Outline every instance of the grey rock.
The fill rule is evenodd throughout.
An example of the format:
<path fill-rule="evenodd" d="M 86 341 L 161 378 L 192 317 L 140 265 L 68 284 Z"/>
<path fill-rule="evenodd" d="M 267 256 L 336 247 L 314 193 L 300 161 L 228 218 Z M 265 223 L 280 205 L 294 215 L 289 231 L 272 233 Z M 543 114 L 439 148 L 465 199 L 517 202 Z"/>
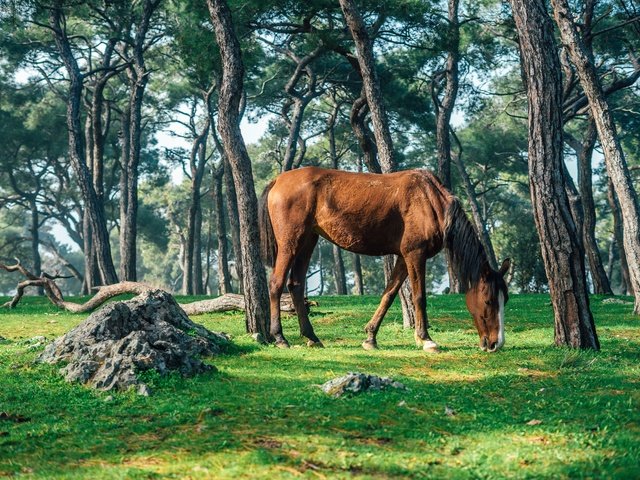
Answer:
<path fill-rule="evenodd" d="M 214 333 L 190 320 L 171 295 L 160 290 L 146 292 L 129 301 L 109 304 L 91 315 L 77 327 L 48 345 L 37 361 L 50 364 L 67 363 L 59 372 L 70 382 L 78 382 L 102 390 L 125 390 L 133 387 L 142 395 L 150 395 L 150 390 L 138 377 L 136 373 L 147 370 L 155 370 L 163 375 L 175 370 L 188 377 L 214 368 L 202 362 L 199 357 L 217 354 L 228 341 L 228 337 Z"/>
<path fill-rule="evenodd" d="M 388 377 L 383 377 L 357 372 L 349 372 L 347 375 L 333 379 L 325 383 L 320 388 L 329 395 L 336 397 L 342 396 L 346 393 L 350 393 L 354 394 L 369 390 L 382 390 L 386 388 L 407 389 L 402 383 L 395 381 Z"/>

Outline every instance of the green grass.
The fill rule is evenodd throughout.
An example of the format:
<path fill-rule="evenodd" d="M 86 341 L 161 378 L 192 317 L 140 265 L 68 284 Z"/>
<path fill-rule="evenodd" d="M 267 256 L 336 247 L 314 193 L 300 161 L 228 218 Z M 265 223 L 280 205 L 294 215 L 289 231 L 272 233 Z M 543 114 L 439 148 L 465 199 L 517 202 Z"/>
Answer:
<path fill-rule="evenodd" d="M 363 326 L 376 307 L 377 297 L 321 297 L 311 319 L 327 349 L 305 349 L 294 317 L 284 319 L 285 332 L 294 347 L 288 350 L 257 346 L 243 332 L 242 314 L 218 314 L 194 318 L 212 330 L 232 333 L 236 347 L 224 355 L 210 360 L 219 370 L 190 379 L 145 375 L 154 393 L 150 398 L 128 393 L 108 394 L 65 382 L 54 367 L 33 363 L 41 349 L 31 350 L 23 341 L 36 335 L 61 336 L 85 317 L 59 312 L 42 299 L 29 298 L 14 311 L 0 311 L 0 335 L 8 340 L 0 343 L 0 412 L 8 412 L 10 419 L 0 419 L 0 476 L 36 478 L 396 478 L 640 478 L 640 319 L 631 315 L 632 305 L 603 304 L 601 296 L 591 299 L 602 347 L 601 353 L 577 352 L 554 347 L 552 314 L 547 295 L 512 296 L 507 308 L 507 344 L 496 354 L 483 353 L 461 296 L 432 296 L 428 308 L 434 337 L 444 352 L 431 356 L 414 347 L 412 332 L 402 329 L 398 304 L 394 305 L 379 334 L 380 351 L 366 352 L 360 346 Z M 407 385 L 409 391 L 386 391 L 336 399 L 328 397 L 316 386 L 351 370 L 393 377 Z M 444 415 L 446 405 L 456 411 L 454 416 Z"/>

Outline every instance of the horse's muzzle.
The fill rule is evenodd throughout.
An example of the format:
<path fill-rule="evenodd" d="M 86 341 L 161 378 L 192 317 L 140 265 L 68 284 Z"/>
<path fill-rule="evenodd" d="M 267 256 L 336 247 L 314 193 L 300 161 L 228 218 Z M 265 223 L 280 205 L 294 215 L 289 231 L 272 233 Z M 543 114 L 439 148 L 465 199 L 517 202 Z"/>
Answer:
<path fill-rule="evenodd" d="M 483 351 L 491 353 L 495 352 L 499 349 L 499 345 L 498 342 L 489 342 L 489 341 L 488 337 L 484 336 L 483 336 L 481 341 L 480 343 L 480 347 Z"/>

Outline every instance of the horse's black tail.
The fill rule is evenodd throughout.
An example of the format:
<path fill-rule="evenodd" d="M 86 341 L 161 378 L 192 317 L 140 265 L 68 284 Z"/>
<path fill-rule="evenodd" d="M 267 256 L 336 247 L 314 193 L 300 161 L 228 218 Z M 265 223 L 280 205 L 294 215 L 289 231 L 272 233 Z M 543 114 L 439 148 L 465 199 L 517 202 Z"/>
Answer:
<path fill-rule="evenodd" d="M 262 260 L 266 266 L 272 267 L 274 266 L 277 253 L 277 246 L 268 209 L 268 195 L 275 182 L 275 179 L 266 186 L 259 200 L 258 215 L 260 234 L 260 247 Z"/>

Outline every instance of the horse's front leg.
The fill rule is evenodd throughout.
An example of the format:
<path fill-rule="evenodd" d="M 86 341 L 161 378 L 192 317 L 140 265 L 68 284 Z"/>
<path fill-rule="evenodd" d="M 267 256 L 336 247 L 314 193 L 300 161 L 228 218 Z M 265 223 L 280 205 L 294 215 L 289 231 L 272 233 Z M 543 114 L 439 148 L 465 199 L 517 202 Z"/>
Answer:
<path fill-rule="evenodd" d="M 283 334 L 281 322 L 280 301 L 283 290 L 286 277 L 294 257 L 286 252 L 279 252 L 274 267 L 269 283 L 270 305 L 270 333 L 274 338 L 276 346 L 283 348 L 289 348 L 289 344 Z"/>
<path fill-rule="evenodd" d="M 420 251 L 416 251 L 405 256 L 405 259 L 412 290 L 413 301 L 416 315 L 415 329 L 414 333 L 416 344 L 425 351 L 430 352 L 438 352 L 438 346 L 430 337 L 428 333 L 428 323 L 426 311 L 426 289 L 425 284 L 426 254 Z"/>
<path fill-rule="evenodd" d="M 362 343 L 363 348 L 369 350 L 377 348 L 377 343 L 376 336 L 382 321 L 391 304 L 392 304 L 402 284 L 407 276 L 407 269 L 404 259 L 399 255 L 388 283 L 382 295 L 380 304 L 377 309 L 372 318 L 365 327 L 365 333 L 367 333 L 367 339 Z"/>

